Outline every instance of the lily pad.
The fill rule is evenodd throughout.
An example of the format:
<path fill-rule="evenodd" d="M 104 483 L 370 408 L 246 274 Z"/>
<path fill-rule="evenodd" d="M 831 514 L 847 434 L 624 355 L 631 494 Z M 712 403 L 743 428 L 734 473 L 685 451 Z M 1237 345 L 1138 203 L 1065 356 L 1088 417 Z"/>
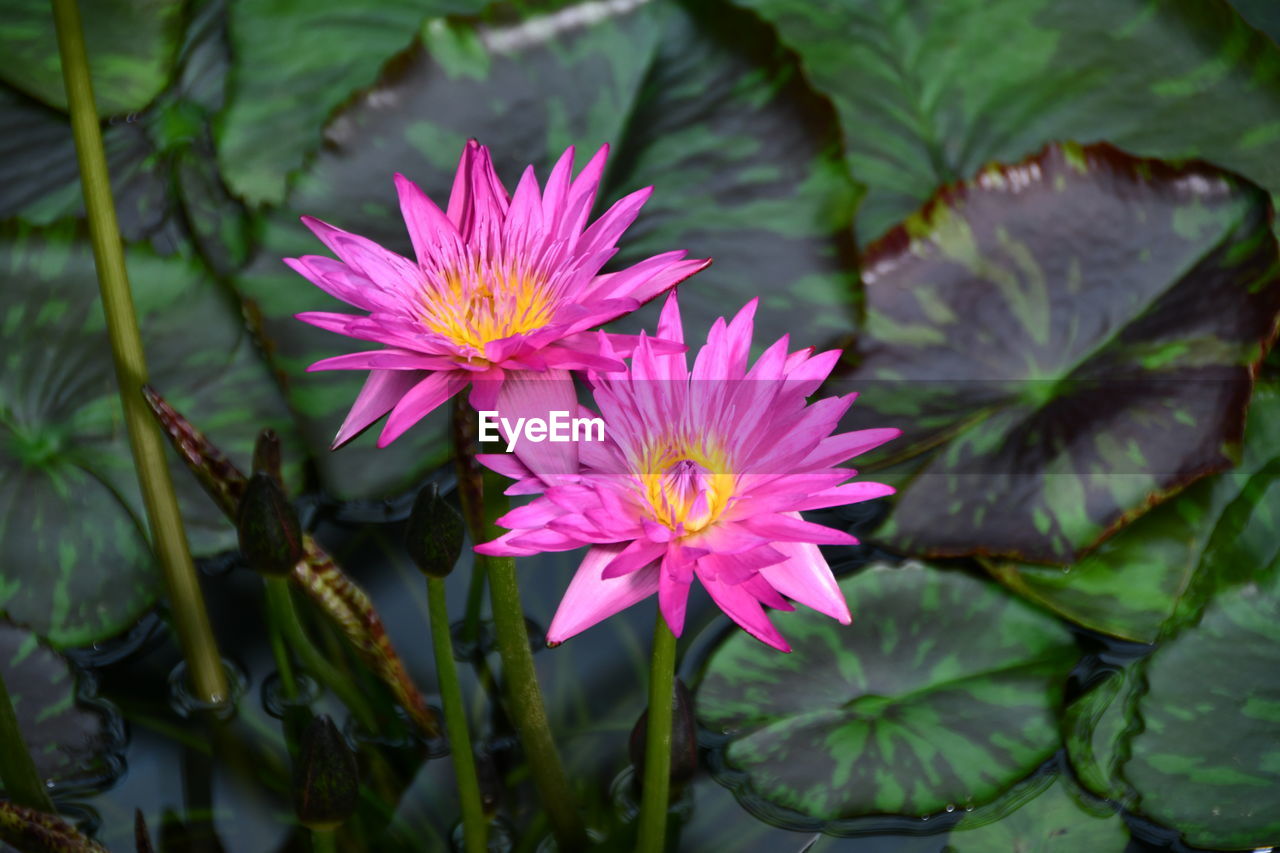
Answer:
<path fill-rule="evenodd" d="M 18 724 L 39 776 L 57 792 L 75 793 L 109 785 L 123 770 L 124 729 L 122 721 L 112 708 L 104 703 L 81 699 L 75 672 L 66 660 L 40 641 L 31 631 L 0 619 L 0 672 L 12 700 Z"/>
<path fill-rule="evenodd" d="M 1017 853 L 1124 853 L 1129 843 L 1129 832 L 1120 815 L 1106 805 L 1087 802 L 1068 776 L 1055 776 L 1050 786 L 1010 814 L 1003 815 L 996 821 L 969 828 L 978 821 L 962 820 L 952 832 L 945 853 L 990 853 L 994 851 L 1013 851 Z"/>
<path fill-rule="evenodd" d="M 657 185 L 653 198 L 623 242 L 631 262 L 641 253 L 686 249 L 697 258 L 724 246 L 726 259 L 681 287 L 687 326 L 699 328 L 760 292 L 778 311 L 762 312 L 774 334 L 790 331 L 810 345 L 854 325 L 851 220 L 856 193 L 838 158 L 836 126 L 828 107 L 804 89 L 770 31 L 746 14 L 718 4 L 696 14 L 666 3 L 659 8 L 642 7 L 600 19 L 555 13 L 510 26 L 458 23 L 428 27 L 427 50 L 407 55 L 373 90 L 351 102 L 328 126 L 325 146 L 295 185 L 286 208 L 266 216 L 262 249 L 234 284 L 255 311 L 328 488 L 344 497 L 384 494 L 407 486 L 445 452 L 443 413 L 424 422 L 387 449 L 375 450 L 370 435 L 334 454 L 327 450 L 364 377 L 342 372 L 307 374 L 304 367 L 318 358 L 368 347 L 295 321 L 296 312 L 343 307 L 286 268 L 279 259 L 323 250 L 296 217 L 311 214 L 409 255 L 412 251 L 397 206 L 391 173 L 402 170 L 437 199 L 447 199 L 461 148 L 470 135 L 491 146 L 499 172 L 512 187 L 525 164 L 534 163 L 543 179 L 565 146 L 577 145 L 579 167 L 605 141 L 614 145 L 599 209 L 651 181 Z"/>
<path fill-rule="evenodd" d="M 1114 531 L 1201 476 L 1228 468 L 1237 454 L 1255 369 L 1273 333 L 1280 304 L 1280 280 L 1267 196 L 1255 187 L 1201 164 L 1178 166 L 1131 158 L 1112 147 L 1062 144 L 1015 166 L 994 166 L 948 190 L 868 250 L 863 265 L 868 320 L 850 356 L 856 367 L 842 379 L 863 394 L 852 414 L 868 424 L 900 426 L 906 434 L 885 450 L 913 467 L 881 536 L 896 548 L 928 556 L 987 555 L 1040 563 L 1071 563 Z"/>
<path fill-rule="evenodd" d="M 184 3 L 179 0 L 100 0 L 80 6 L 94 92 L 99 112 L 105 116 L 141 110 L 166 86 L 182 33 Z M 0 80 L 52 106 L 65 110 L 67 105 L 60 60 L 50 4 L 36 0 L 5 0 L 0 28 Z"/>
<path fill-rule="evenodd" d="M 266 0 L 259 2 L 231 4 L 232 86 L 228 108 L 220 124 L 218 147 L 224 175 L 235 192 L 252 204 L 283 201 L 288 177 L 320 143 L 322 127 L 333 111 L 358 90 L 373 85 L 384 62 L 409 47 L 426 17 L 455 13 L 477 13 L 489 4 L 485 0 L 392 0 L 356 11 L 347 0 Z"/>
<path fill-rule="evenodd" d="M 1058 747 L 1058 709 L 1066 679 L 1079 654 L 1070 633 L 1050 616 L 1008 594 L 998 586 L 960 572 L 910 564 L 898 569 L 880 565 L 842 581 L 841 587 L 856 617 L 850 627 L 804 612 L 777 614 L 777 625 L 794 646 L 791 655 L 781 654 L 736 631 L 711 656 L 697 694 L 698 721 L 724 741 L 718 748 L 737 792 L 824 822 L 874 814 L 931 815 L 950 807 L 975 806 L 991 801 L 1048 759 Z"/>
<path fill-rule="evenodd" d="M 111 636 L 131 624 L 153 601 L 160 584 L 145 537 L 146 521 L 119 402 L 91 252 L 82 232 L 72 225 L 43 230 L 10 225 L 0 227 L 0 322 L 6 344 L 0 390 L 0 500 L 5 504 L 0 546 L 7 558 L 0 568 L 0 610 L 58 646 L 81 645 Z M 294 434 L 276 387 L 236 314 L 210 276 L 196 263 L 135 248 L 126 255 L 153 383 L 200 420 L 229 452 L 249 456 L 259 428 L 270 425 L 290 439 Z M 204 554 L 235 546 L 235 532 L 174 456 L 172 470 L 193 552 Z"/>
<path fill-rule="evenodd" d="M 1199 482 L 1142 517 L 1067 569 L 1006 562 L 988 562 L 991 572 L 1015 591 L 1088 628 L 1130 640 L 1153 643 L 1163 631 L 1195 619 L 1211 596 L 1227 585 L 1249 581 L 1253 569 L 1271 564 L 1280 548 L 1276 532 L 1280 527 L 1280 385 L 1262 384 L 1255 393 L 1248 418 L 1242 462 L 1238 467 Z"/>
<path fill-rule="evenodd" d="M 1144 0 L 952 0 L 933 4 L 900 0 L 837 0 L 816 4 L 800 0 L 736 0 L 776 26 L 784 42 L 798 53 L 812 83 L 832 98 L 844 128 L 847 155 L 855 177 L 868 186 L 868 198 L 859 212 L 859 230 L 864 240 L 876 237 L 928 199 L 938 187 L 971 175 L 988 162 L 1020 160 L 1052 140 L 1106 141 L 1145 156 L 1168 158 L 1200 157 L 1242 174 L 1274 192 L 1280 189 L 1280 48 L 1237 16 L 1226 2 L 1171 0 L 1154 5 Z"/>
<path fill-rule="evenodd" d="M 1207 608 L 1199 625 L 1181 633 L 1140 664 L 1128 678 L 1099 698 L 1082 697 L 1091 711 L 1075 717 L 1098 725 L 1079 727 L 1072 737 L 1072 761 L 1083 758 L 1083 780 L 1124 801 L 1130 809 L 1159 824 L 1177 830 L 1190 845 L 1215 849 L 1245 849 L 1273 845 L 1280 836 L 1280 647 L 1280 561 L 1252 583 L 1226 591 Z"/>

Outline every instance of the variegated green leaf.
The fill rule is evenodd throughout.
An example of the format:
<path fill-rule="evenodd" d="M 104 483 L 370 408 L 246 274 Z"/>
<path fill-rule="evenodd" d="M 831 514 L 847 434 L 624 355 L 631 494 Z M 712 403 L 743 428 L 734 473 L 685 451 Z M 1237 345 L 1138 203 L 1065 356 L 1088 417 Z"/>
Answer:
<path fill-rule="evenodd" d="M 1280 48 L 1243 22 L 1225 2 L 1122 0 L 949 0 L 940 3 L 921 0 L 735 0 L 776 25 L 784 42 L 796 51 L 815 86 L 832 98 L 844 126 L 846 151 L 855 177 L 868 186 L 868 199 L 859 212 L 859 233 L 864 240 L 875 238 L 947 184 L 971 175 L 988 162 L 1021 160 L 1052 140 L 1107 141 L 1141 155 L 1166 158 L 1200 157 L 1242 174 L 1274 192 L 1280 189 Z M 1251 0 L 1256 7 L 1275 7 L 1269 0 Z"/>
<path fill-rule="evenodd" d="M 1241 465 L 1200 482 L 1135 522 L 1066 569 L 1021 563 L 988 562 L 994 575 L 1014 590 L 1093 630 L 1141 642 L 1154 642 L 1163 630 L 1195 619 L 1213 594 L 1226 586 L 1250 581 L 1254 571 L 1270 564 L 1280 550 L 1280 406 L 1280 386 L 1261 383 L 1255 393 L 1248 418 Z"/>
<path fill-rule="evenodd" d="M 0 672 L 12 701 L 20 730 L 39 776 L 56 791 L 73 793 L 109 785 L 123 770 L 122 753 L 125 746 L 123 724 L 115 710 L 104 703 L 81 697 L 76 673 L 65 659 L 41 642 L 33 632 L 0 618 Z"/>
<path fill-rule="evenodd" d="M 1087 800 L 1069 776 L 1057 775 L 1049 786 L 1024 803 L 1018 804 L 1012 813 L 1002 813 L 997 821 L 985 822 L 986 816 L 967 816 L 951 831 L 945 853 L 991 853 L 1009 851 L 1013 853 L 1125 853 L 1129 843 L 1129 832 L 1120 816 L 1108 805 Z"/>
<path fill-rule="evenodd" d="M 146 541 L 145 515 L 121 412 L 92 256 L 82 232 L 73 227 L 42 230 L 7 225 L 0 229 L 0 323 L 6 344 L 0 383 L 0 545 L 6 558 L 0 568 L 0 610 L 58 645 L 80 645 L 113 635 L 135 620 L 157 595 L 159 582 Z M 200 264 L 136 249 L 126 255 L 153 382 L 187 411 L 197 413 L 213 437 L 232 452 L 248 456 L 259 428 L 272 425 L 291 441 L 294 434 L 281 399 L 234 308 Z M 192 549 L 199 555 L 235 545 L 235 533 L 174 457 L 175 479 Z"/>
<path fill-rule="evenodd" d="M 1245 849 L 1270 846 L 1280 839 L 1280 560 L 1251 583 L 1225 591 L 1205 611 L 1200 624 L 1181 633 L 1124 674 L 1114 676 L 1074 706 L 1068 738 L 1072 760 L 1086 784 L 1154 822 L 1178 831 L 1190 845 L 1215 849 Z"/>
<path fill-rule="evenodd" d="M 774 615 L 774 620 L 794 649 L 783 655 L 736 631 L 711 656 L 696 696 L 699 722 L 725 739 L 719 751 L 739 795 L 755 797 L 808 817 L 828 821 L 872 814 L 930 815 L 954 807 L 982 805 L 1034 770 L 1058 749 L 1057 718 L 1064 683 L 1079 654 L 1070 634 L 1055 620 L 990 583 L 963 573 L 912 564 L 899 568 L 875 566 L 840 583 L 855 617 L 847 627 L 808 611 Z"/>
<path fill-rule="evenodd" d="M 469 135 L 491 145 L 499 173 L 511 187 L 529 162 L 544 176 L 566 145 L 577 145 L 580 167 L 603 142 L 614 146 L 599 208 L 652 181 L 656 193 L 625 240 L 619 265 L 656 252 L 685 248 L 694 256 L 722 255 L 710 269 L 681 287 L 687 326 L 705 330 L 712 320 L 760 293 L 771 310 L 761 314 L 762 336 L 787 332 L 816 345 L 853 325 L 853 245 L 848 229 L 856 194 L 838 158 L 836 128 L 828 107 L 805 89 L 771 32 L 748 15 L 719 4 L 694 12 L 667 3 L 587 17 L 578 6 L 508 25 L 435 24 L 427 28 L 428 53 L 414 53 L 335 118 L 326 131 L 327 144 L 297 183 L 286 207 L 266 217 L 262 249 L 235 284 L 256 313 L 329 488 L 344 496 L 377 494 L 404 487 L 442 456 L 444 414 L 434 415 L 387 449 L 375 450 L 371 435 L 333 454 L 327 448 L 364 380 L 364 373 L 304 373 L 309 362 L 334 354 L 368 348 L 368 344 L 311 328 L 293 319 L 297 311 L 347 309 L 283 266 L 280 258 L 324 251 L 296 217 L 308 213 L 410 255 L 391 177 L 396 170 L 406 173 L 442 203 L 447 199 L 460 152 Z M 639 314 L 627 323 L 652 325 L 653 314 Z"/>
<path fill-rule="evenodd" d="M 168 83 L 184 25 L 184 0 L 100 0 L 80 4 L 95 96 L 100 114 L 107 116 L 143 109 Z M 67 107 L 51 5 L 41 0 L 5 0 L 0 5 L 0 80 L 60 110 Z"/>
<path fill-rule="evenodd" d="M 1131 158 L 1111 147 L 1062 144 L 1018 165 L 988 168 L 972 180 L 949 189 L 868 250 L 863 263 L 868 320 L 849 357 L 856 365 L 844 379 L 863 394 L 852 412 L 868 425 L 903 427 L 905 435 L 885 448 L 890 458 L 911 462 L 889 524 L 878 534 L 897 548 L 931 556 L 989 555 L 1043 563 L 1070 563 L 1105 537 L 1197 478 L 1228 467 L 1237 453 L 1255 368 L 1274 331 L 1280 302 L 1280 270 L 1267 197 L 1255 187 L 1203 165 L 1176 166 Z"/>

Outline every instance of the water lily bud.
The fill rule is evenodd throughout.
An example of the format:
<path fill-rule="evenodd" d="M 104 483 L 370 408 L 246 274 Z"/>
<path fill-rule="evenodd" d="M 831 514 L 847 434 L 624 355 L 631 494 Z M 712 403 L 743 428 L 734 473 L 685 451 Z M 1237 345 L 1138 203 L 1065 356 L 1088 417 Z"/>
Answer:
<path fill-rule="evenodd" d="M 673 705 L 671 775 L 673 793 L 691 779 L 697 770 L 697 752 L 696 727 L 692 697 L 682 680 L 676 678 L 674 686 Z M 648 713 L 647 709 L 640 717 L 632 730 L 629 746 L 630 755 L 635 771 L 637 783 L 642 785 L 645 759 Z"/>
<path fill-rule="evenodd" d="M 240 549 L 251 568 L 265 575 L 288 575 L 303 556 L 302 533 L 298 516 L 277 482 L 269 473 L 259 471 L 253 474 L 246 488 L 239 507 L 238 526 Z"/>
<path fill-rule="evenodd" d="M 154 853 L 154 848 L 151 839 L 146 821 L 140 809 L 135 809 L 135 844 L 137 853 Z"/>
<path fill-rule="evenodd" d="M 255 445 L 252 462 L 252 469 L 254 473 L 263 472 L 269 474 L 283 487 L 281 471 L 281 448 L 278 435 L 273 429 L 265 428 L 259 432 Z"/>
<path fill-rule="evenodd" d="M 328 715 L 319 715 L 312 722 L 303 736 L 294 770 L 294 800 L 295 812 L 301 823 L 313 830 L 332 830 L 343 824 L 353 813 L 357 803 L 359 782 L 356 757 Z"/>
<path fill-rule="evenodd" d="M 423 487 L 418 494 L 408 520 L 406 532 L 406 549 L 421 571 L 430 577 L 444 578 L 452 571 L 462 551 L 465 529 L 462 517 L 447 501 L 440 497 L 436 484 L 432 483 Z"/>

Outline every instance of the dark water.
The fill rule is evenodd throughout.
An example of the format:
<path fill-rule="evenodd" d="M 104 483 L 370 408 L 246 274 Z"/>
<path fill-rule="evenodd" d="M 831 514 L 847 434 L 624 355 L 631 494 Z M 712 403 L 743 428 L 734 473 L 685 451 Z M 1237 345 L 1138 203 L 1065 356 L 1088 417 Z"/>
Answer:
<path fill-rule="evenodd" d="M 126 639 L 72 656 L 97 678 L 97 693 L 119 708 L 128 725 L 122 775 L 103 792 L 60 799 L 113 851 L 132 851 L 134 808 L 143 810 L 161 851 L 284 851 L 309 849 L 305 834 L 294 829 L 290 802 L 288 744 L 265 621 L 261 580 L 230 554 L 202 561 L 205 588 L 222 651 L 243 683 L 237 715 L 220 723 L 198 713 L 184 715 L 181 694 L 170 687 L 179 656 L 163 619 L 151 616 Z M 540 650 L 536 657 L 552 722 L 591 825 L 609 839 L 602 849 L 630 849 L 627 818 L 635 809 L 627 748 L 630 731 L 645 705 L 646 658 L 655 605 L 647 601 L 554 650 Z M 447 851 L 456 816 L 449 758 L 429 756 L 441 749 L 414 736 L 376 684 L 348 658 L 340 642 L 313 613 L 303 613 L 308 626 L 333 663 L 348 667 L 377 708 L 385 729 L 374 736 L 353 723 L 340 705 L 314 688 L 312 709 L 333 715 L 358 745 L 366 788 L 380 793 L 366 798 L 357 814 L 365 844 L 344 844 L 340 850 Z M 704 732 L 699 770 L 677 804 L 681 851 L 739 853 L 947 853 L 950 829 L 965 811 L 928 818 L 876 818 L 841 826 L 835 838 L 762 802 L 739 802 L 727 786 L 732 776 L 719 770 L 712 738 Z M 303 501 L 304 517 L 345 568 L 370 594 L 416 683 L 438 706 L 423 581 L 399 548 L 409 498 L 384 503 L 332 505 L 320 500 Z M 474 665 L 460 666 L 475 735 L 485 743 L 482 770 L 509 826 L 527 828 L 533 806 L 527 780 L 514 753 L 511 731 Z M 519 561 L 527 616 L 536 625 L 547 625 L 578 561 L 577 554 L 550 554 Z M 681 675 L 692 684 L 702 661 L 730 626 L 705 595 L 694 591 L 682 646 Z M 1148 648 L 1079 632 L 1083 657 L 1070 688 L 1077 691 L 1099 672 L 1144 655 Z M 1163 830 L 1126 817 L 1133 837 L 1124 853 L 1188 850 Z M 837 509 L 822 521 L 856 531 L 878 521 L 879 507 L 859 505 Z M 864 546 L 830 550 L 833 566 L 842 574 L 887 555 Z M 447 581 L 452 616 L 462 618 L 470 573 L 464 564 Z M 534 836 L 515 837 L 510 850 L 546 850 Z M 1060 755 L 1041 768 L 1040 778 L 1057 771 Z M 1033 792 L 1037 778 L 1024 783 Z"/>

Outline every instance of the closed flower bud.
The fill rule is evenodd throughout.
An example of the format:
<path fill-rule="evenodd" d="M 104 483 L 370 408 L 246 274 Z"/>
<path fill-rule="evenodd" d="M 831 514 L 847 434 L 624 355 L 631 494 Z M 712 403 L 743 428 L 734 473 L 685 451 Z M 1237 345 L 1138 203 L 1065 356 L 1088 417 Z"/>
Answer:
<path fill-rule="evenodd" d="M 356 758 L 339 731 L 327 715 L 319 715 L 312 721 L 303 736 L 294 770 L 294 803 L 296 815 L 301 823 L 313 830 L 332 830 L 343 824 L 353 813 L 357 803 L 359 782 Z"/>
<path fill-rule="evenodd" d="M 278 435 L 273 429 L 264 428 L 259 434 L 255 444 L 252 463 L 252 469 L 254 473 L 263 472 L 269 474 L 279 483 L 283 486 L 281 471 L 281 449 Z"/>
<path fill-rule="evenodd" d="M 141 810 L 136 808 L 135 813 L 135 839 L 136 853 L 154 853 L 154 849 L 146 821 Z"/>
<path fill-rule="evenodd" d="M 436 484 L 432 483 L 422 488 L 417 497 L 408 520 L 406 532 L 406 549 L 421 571 L 429 577 L 444 578 L 452 571 L 461 553 L 464 540 L 464 523 L 459 513 L 445 500 L 439 496 Z"/>
<path fill-rule="evenodd" d="M 241 500 L 238 516 L 238 528 L 240 548 L 247 562 L 252 569 L 266 575 L 288 575 L 303 556 L 302 535 L 297 514 L 273 476 L 263 470 L 252 475 Z"/>
<path fill-rule="evenodd" d="M 670 768 L 673 794 L 691 779 L 697 770 L 697 752 L 696 727 L 692 697 L 681 679 L 677 678 L 674 683 L 671 758 Z M 642 785 L 645 759 L 648 713 L 647 709 L 640 717 L 632 730 L 629 746 L 630 756 L 635 770 L 637 782 Z"/>

